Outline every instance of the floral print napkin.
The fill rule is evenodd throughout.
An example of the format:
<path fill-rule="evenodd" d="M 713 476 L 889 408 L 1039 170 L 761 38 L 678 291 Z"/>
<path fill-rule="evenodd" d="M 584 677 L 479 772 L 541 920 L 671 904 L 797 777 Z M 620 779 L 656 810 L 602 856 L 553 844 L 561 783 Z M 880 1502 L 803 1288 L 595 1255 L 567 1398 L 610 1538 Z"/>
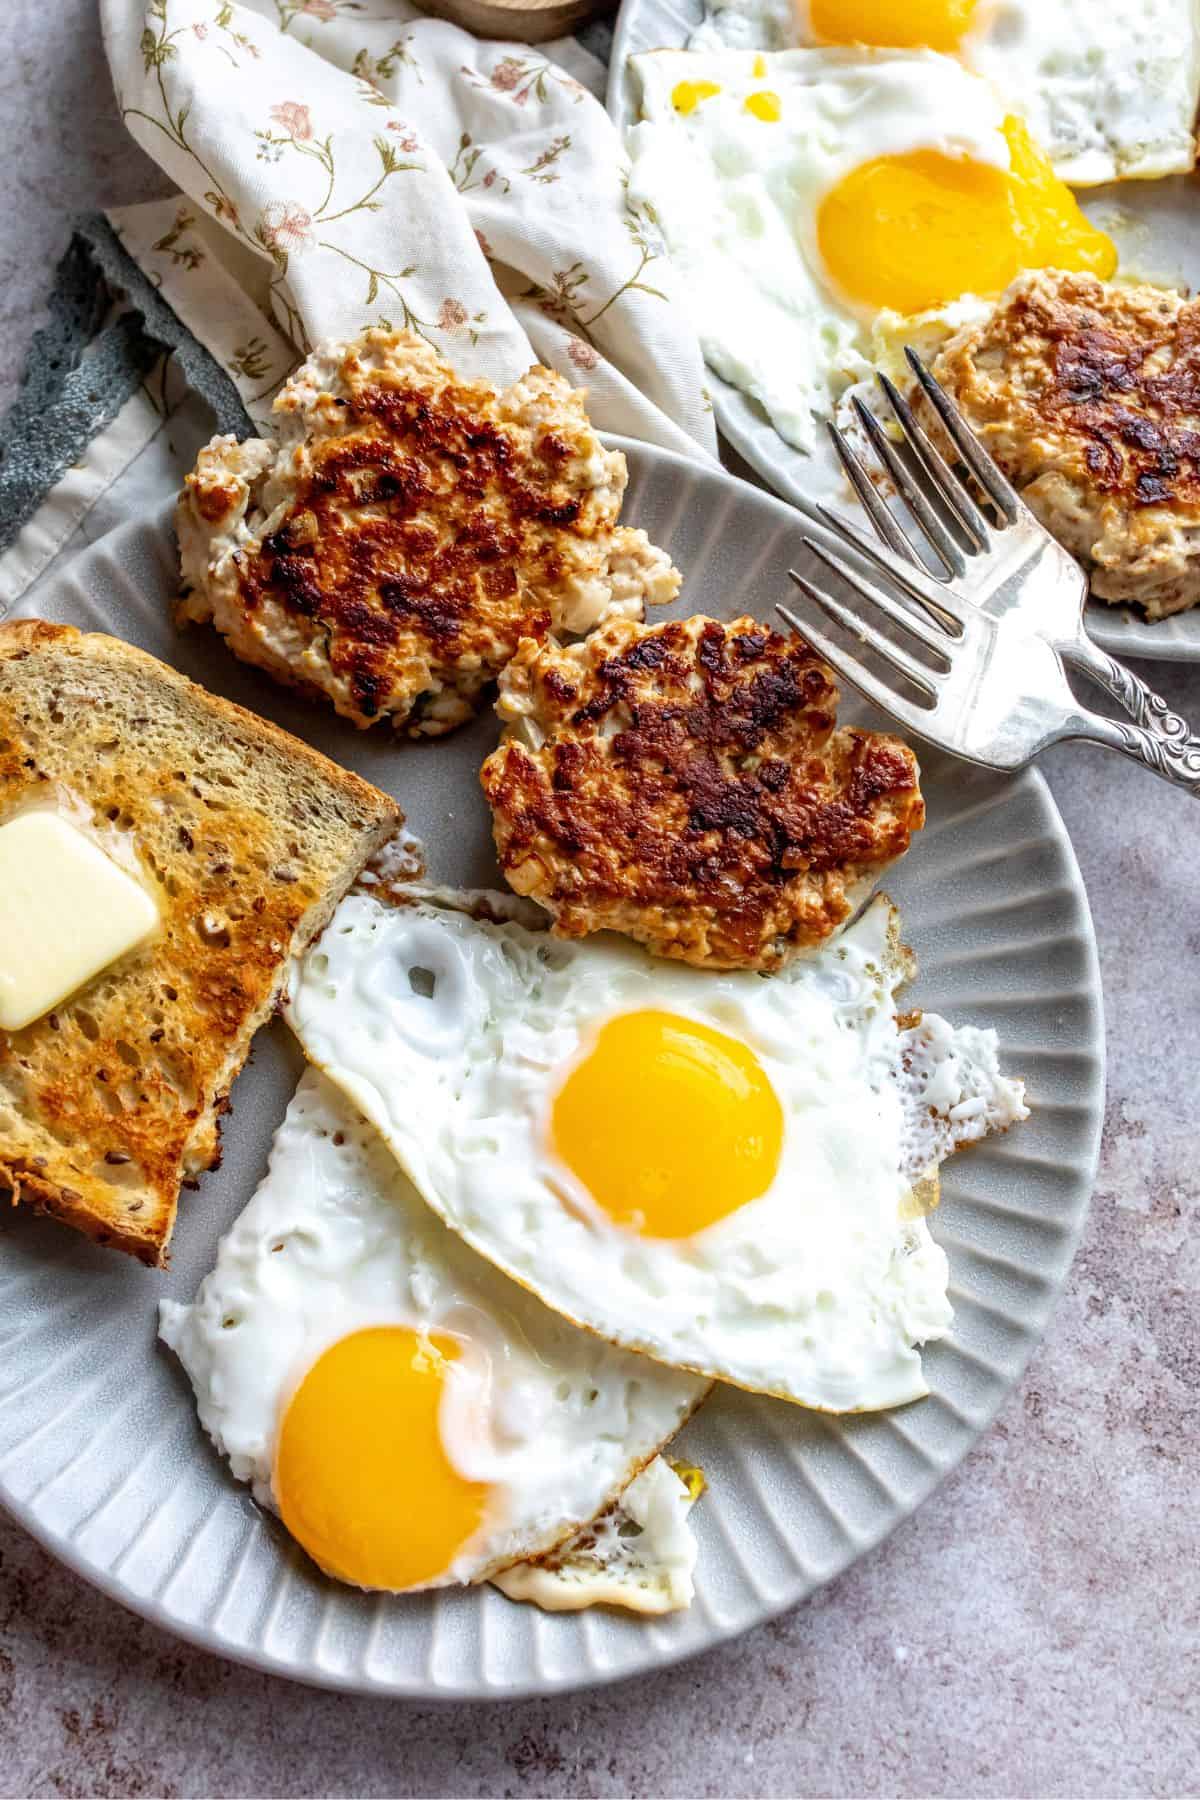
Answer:
<path fill-rule="evenodd" d="M 543 51 L 482 40 L 396 0 L 102 0 L 106 44 L 121 113 L 134 136 L 180 186 L 181 198 L 111 213 L 124 243 L 190 328 L 230 371 L 252 417 L 264 424 L 280 382 L 315 343 L 375 325 L 406 326 L 425 335 L 460 371 L 508 383 L 538 359 L 589 390 L 589 410 L 596 424 L 695 456 L 717 450 L 701 356 L 652 218 L 627 201 L 627 163 L 613 125 L 583 78 L 592 60 L 568 39 Z"/>

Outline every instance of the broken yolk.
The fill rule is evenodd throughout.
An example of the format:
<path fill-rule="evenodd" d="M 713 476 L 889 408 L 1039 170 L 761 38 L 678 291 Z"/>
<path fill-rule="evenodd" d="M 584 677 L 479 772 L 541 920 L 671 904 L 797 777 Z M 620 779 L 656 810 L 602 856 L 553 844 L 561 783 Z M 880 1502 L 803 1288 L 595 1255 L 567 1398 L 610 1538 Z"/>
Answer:
<path fill-rule="evenodd" d="M 1091 224 L 1018 118 L 1009 117 L 1003 125 L 1010 152 L 1009 170 L 929 149 L 878 158 L 851 171 L 825 196 L 817 216 L 818 245 L 829 275 L 844 295 L 866 307 L 914 315 L 968 294 L 986 296 L 1001 292 L 1021 270 L 1046 267 L 1090 272 L 1106 280 L 1116 271 L 1117 255 L 1113 242 Z"/>
<path fill-rule="evenodd" d="M 720 92 L 720 85 L 711 81 L 701 80 L 691 81 L 685 80 L 678 82 L 672 92 L 672 103 L 676 111 L 686 115 L 693 113 L 702 101 L 713 97 Z"/>

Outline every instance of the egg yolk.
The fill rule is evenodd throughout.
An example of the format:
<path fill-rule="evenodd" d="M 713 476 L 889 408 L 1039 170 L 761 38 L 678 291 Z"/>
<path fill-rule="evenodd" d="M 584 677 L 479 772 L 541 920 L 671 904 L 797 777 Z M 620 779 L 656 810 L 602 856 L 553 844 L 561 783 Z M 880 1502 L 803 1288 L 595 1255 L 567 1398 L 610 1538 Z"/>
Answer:
<path fill-rule="evenodd" d="M 670 1239 L 691 1236 L 765 1193 L 775 1176 L 783 1140 L 783 1113 L 776 1094 L 755 1055 L 740 1041 L 692 1020 L 656 1009 L 617 1015 L 600 1027 L 589 1049 L 567 1076 L 554 1101 L 550 1133 L 555 1153 L 614 1224 L 648 1237 Z"/>
<path fill-rule="evenodd" d="M 1052 267 L 1110 278 L 1118 263 L 1113 242 L 1092 226 L 1019 119 L 1009 117 L 1003 126 L 1010 153 L 1009 170 L 928 150 L 878 158 L 853 170 L 830 191 L 819 208 L 817 226 L 819 249 L 832 280 L 849 298 L 873 309 L 890 308 L 905 315 L 918 313 L 968 294 L 986 296 L 1000 292 L 1023 269 Z"/>
<path fill-rule="evenodd" d="M 305 1374 L 285 1411 L 275 1456 L 274 1493 L 286 1528 L 326 1572 L 361 1587 L 403 1591 L 441 1576 L 479 1527 L 487 1507 L 488 1487 L 462 1479 L 446 1456 L 438 1423 L 447 1366 L 461 1350 L 454 1338 L 389 1326 L 355 1331 L 327 1348 Z"/>
<path fill-rule="evenodd" d="M 768 90 L 759 90 L 748 95 L 744 103 L 744 110 L 764 122 L 777 122 L 781 116 L 781 103 L 778 94 Z"/>
<path fill-rule="evenodd" d="M 720 84 L 705 80 L 685 80 L 678 82 L 672 91 L 672 103 L 675 110 L 683 115 L 691 115 L 702 101 L 713 97 L 720 93 Z"/>
<path fill-rule="evenodd" d="M 953 53 L 971 26 L 977 0 L 809 0 L 809 22 L 812 35 L 823 42 L 902 48 L 925 48 Z"/>

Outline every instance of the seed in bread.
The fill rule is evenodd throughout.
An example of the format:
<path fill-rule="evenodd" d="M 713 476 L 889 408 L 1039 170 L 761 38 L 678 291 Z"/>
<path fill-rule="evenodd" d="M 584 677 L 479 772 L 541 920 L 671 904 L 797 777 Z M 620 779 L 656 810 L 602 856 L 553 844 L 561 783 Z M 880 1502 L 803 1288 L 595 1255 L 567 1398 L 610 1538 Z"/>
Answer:
<path fill-rule="evenodd" d="M 354 341 L 325 344 L 290 379 L 275 402 L 279 442 L 217 438 L 202 452 L 182 494 L 177 515 L 187 620 L 211 621 L 237 655 L 291 685 L 325 696 L 361 729 L 383 719 L 413 735 L 441 735 L 468 719 L 522 637 L 541 638 L 554 629 L 582 634 L 610 610 L 641 618 L 645 602 L 675 598 L 680 576 L 643 533 L 616 525 L 628 473 L 622 453 L 604 449 L 587 419 L 582 392 L 540 366 L 503 392 L 483 381 L 460 380 L 425 340 L 410 332 L 369 331 Z"/>
<path fill-rule="evenodd" d="M 728 625 L 698 616 L 652 627 L 614 620 L 577 647 L 525 641 L 501 678 L 497 708 L 509 729 L 481 772 L 501 863 L 510 885 L 551 912 L 558 935 L 576 938 L 605 928 L 625 932 L 660 954 L 699 966 L 771 970 L 824 940 L 843 923 L 925 818 L 915 757 L 898 738 L 835 726 L 838 693 L 828 670 L 807 645 L 742 618 Z"/>
<path fill-rule="evenodd" d="M 320 930 L 362 864 L 399 825 L 399 811 L 389 798 L 271 725 L 199 688 L 143 652 L 105 636 L 33 621 L 0 626 L 0 822 L 37 807 L 56 809 L 135 862 L 158 904 L 161 925 L 153 935 L 22 1030 L 0 1033 L 0 1187 L 152 1265 L 164 1262 L 181 1184 L 219 1160 L 218 1121 L 254 1033 L 272 1012 L 290 959 Z"/>
<path fill-rule="evenodd" d="M 1136 603 L 1151 621 L 1188 609 L 1200 601 L 1200 301 L 1166 289 L 1101 282 L 1093 276 L 1046 271 L 1023 276 L 1009 288 L 983 323 L 962 330 L 942 350 L 933 369 L 1037 518 L 1088 570 L 1092 595 L 1111 603 Z"/>

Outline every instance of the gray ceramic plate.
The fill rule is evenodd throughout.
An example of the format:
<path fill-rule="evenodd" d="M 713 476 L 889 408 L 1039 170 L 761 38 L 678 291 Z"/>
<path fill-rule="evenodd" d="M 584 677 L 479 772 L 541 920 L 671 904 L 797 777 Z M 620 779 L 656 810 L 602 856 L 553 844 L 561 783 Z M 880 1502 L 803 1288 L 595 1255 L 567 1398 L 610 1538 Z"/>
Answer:
<path fill-rule="evenodd" d="M 1154 278 L 1186 288 L 1200 287 L 1200 227 L 1192 179 L 1181 177 L 1155 182 L 1134 182 L 1090 192 L 1082 198 L 1098 224 L 1117 233 L 1122 244 L 1136 249 L 1139 267 L 1154 273 Z M 848 510 L 854 504 L 832 451 L 822 438 L 815 455 L 807 456 L 785 442 L 758 404 L 709 369 L 708 384 L 720 432 L 767 484 L 798 507 L 828 499 Z M 648 50 L 683 47 L 704 18 L 704 0 L 622 0 L 614 38 L 607 95 L 608 110 L 622 133 L 638 119 L 639 95 L 627 58 Z M 1088 633 L 1111 654 L 1124 657 L 1200 662 L 1200 608 L 1150 625 L 1133 609 L 1092 601 L 1087 612 Z"/>
<path fill-rule="evenodd" d="M 488 1697 L 549 1692 L 640 1672 L 709 1647 L 799 1601 L 894 1529 L 972 1445 L 1014 1383 L 1047 1321 L 1085 1214 L 1095 1166 L 1103 1095 L 1103 1035 L 1095 944 L 1080 876 L 1060 818 L 1039 775 L 1007 781 L 929 753 L 922 758 L 930 824 L 890 883 L 923 966 L 915 997 L 961 1021 L 996 1024 L 1007 1069 L 1025 1073 L 1036 1115 L 1007 1139 L 963 1156 L 950 1169 L 933 1229 L 950 1254 L 957 1326 L 926 1358 L 933 1396 L 894 1415 L 835 1421 L 730 1390 L 717 1394 L 685 1432 L 686 1455 L 705 1466 L 711 1489 L 694 1516 L 701 1546 L 697 1599 L 690 1613 L 654 1623 L 614 1614 L 543 1616 L 488 1589 L 403 1600 L 359 1596 L 326 1582 L 227 1474 L 200 1431 L 182 1372 L 154 1340 L 159 1296 L 190 1297 L 212 1262 L 217 1240 L 250 1196 L 299 1069 L 298 1057 L 282 1025 L 263 1034 L 235 1090 L 222 1167 L 183 1201 L 169 1275 L 157 1274 L 7 1207 L 0 1228 L 0 1499 L 58 1557 L 123 1603 L 202 1647 L 288 1676 L 367 1693 Z M 213 688 L 266 714 L 399 795 L 440 879 L 473 884 L 496 879 L 475 771 L 495 732 L 490 717 L 442 744 L 396 746 L 311 709 L 232 659 L 208 630 L 177 635 L 169 620 L 176 557 L 166 519 L 129 525 L 80 558 L 45 610 L 50 617 L 134 640 Z M 728 476 L 625 442 L 633 478 L 624 517 L 647 528 L 689 575 L 680 609 L 771 618 L 801 526 L 793 509 Z"/>

